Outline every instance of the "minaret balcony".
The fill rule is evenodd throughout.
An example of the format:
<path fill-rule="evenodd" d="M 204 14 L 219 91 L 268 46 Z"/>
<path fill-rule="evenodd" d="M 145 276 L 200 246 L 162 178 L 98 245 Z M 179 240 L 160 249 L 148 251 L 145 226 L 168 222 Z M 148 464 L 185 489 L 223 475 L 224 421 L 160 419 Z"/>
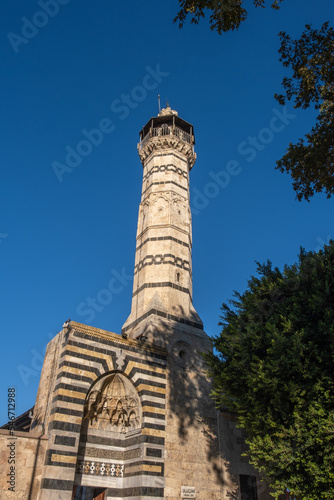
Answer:
<path fill-rule="evenodd" d="M 194 143 L 194 136 L 178 127 L 174 127 L 163 124 L 163 126 L 150 128 L 150 129 L 142 139 L 139 145 L 140 150 L 145 145 L 150 138 L 160 137 L 165 136 L 175 135 L 178 139 L 191 145 Z"/>

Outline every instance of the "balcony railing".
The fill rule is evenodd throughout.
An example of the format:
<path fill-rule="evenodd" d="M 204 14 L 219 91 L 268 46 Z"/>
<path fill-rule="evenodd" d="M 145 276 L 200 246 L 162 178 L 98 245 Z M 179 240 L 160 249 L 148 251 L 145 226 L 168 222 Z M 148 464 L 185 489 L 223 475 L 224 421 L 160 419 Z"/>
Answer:
<path fill-rule="evenodd" d="M 165 124 L 160 127 L 151 128 L 150 130 L 140 142 L 140 148 L 144 146 L 147 141 L 152 137 L 159 137 L 169 135 L 175 135 L 181 140 L 190 144 L 192 144 L 192 136 L 188 133 L 181 129 L 177 127 L 173 128 Z"/>

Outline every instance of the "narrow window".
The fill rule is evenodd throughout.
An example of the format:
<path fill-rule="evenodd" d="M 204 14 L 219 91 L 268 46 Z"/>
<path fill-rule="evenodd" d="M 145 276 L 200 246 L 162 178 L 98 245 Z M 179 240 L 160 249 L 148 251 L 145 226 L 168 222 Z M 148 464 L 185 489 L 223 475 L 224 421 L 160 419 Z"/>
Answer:
<path fill-rule="evenodd" d="M 162 124 L 161 131 L 161 135 L 170 135 L 170 131 L 168 125 L 166 124 Z"/>
<path fill-rule="evenodd" d="M 256 482 L 256 477 L 252 475 L 240 475 L 240 486 L 241 500 L 258 500 Z"/>

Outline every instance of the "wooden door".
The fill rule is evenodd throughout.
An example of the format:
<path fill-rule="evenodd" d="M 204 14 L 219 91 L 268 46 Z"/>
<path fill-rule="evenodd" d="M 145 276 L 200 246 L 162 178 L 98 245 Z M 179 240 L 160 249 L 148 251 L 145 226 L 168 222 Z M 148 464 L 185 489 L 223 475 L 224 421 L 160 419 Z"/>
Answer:
<path fill-rule="evenodd" d="M 102 488 L 94 488 L 78 486 L 74 486 L 73 491 L 72 500 L 80 500 L 83 498 L 86 500 L 105 500 L 105 492 L 106 490 Z"/>
<path fill-rule="evenodd" d="M 105 490 L 97 489 L 95 489 L 94 492 L 94 500 L 104 500 L 105 498 Z"/>

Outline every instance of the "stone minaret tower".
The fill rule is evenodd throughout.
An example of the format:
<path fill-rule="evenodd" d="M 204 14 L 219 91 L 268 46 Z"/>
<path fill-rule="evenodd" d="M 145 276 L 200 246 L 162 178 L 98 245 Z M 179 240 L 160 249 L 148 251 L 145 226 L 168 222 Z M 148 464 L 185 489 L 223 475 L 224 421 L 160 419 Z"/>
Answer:
<path fill-rule="evenodd" d="M 138 338 L 142 336 L 161 343 L 165 337 L 166 323 L 175 322 L 202 330 L 203 325 L 192 304 L 192 266 L 191 262 L 192 240 L 191 215 L 189 201 L 189 173 L 197 158 L 194 152 L 194 134 L 192 125 L 180 118 L 177 113 L 167 105 L 156 117 L 151 119 L 141 130 L 138 151 L 143 167 L 143 175 L 142 194 L 138 219 L 133 292 L 131 313 L 123 327 L 122 334 L 131 338 Z M 164 335 L 160 338 L 162 322 L 164 326 Z"/>
<path fill-rule="evenodd" d="M 222 497 L 221 486 L 214 471 L 220 467 L 217 451 L 217 416 L 210 394 L 211 386 L 205 375 L 205 368 L 201 353 L 212 348 L 209 339 L 203 329 L 203 324 L 192 304 L 192 267 L 191 262 L 192 240 L 191 217 L 189 198 L 189 173 L 195 162 L 193 127 L 168 106 L 141 129 L 138 150 L 143 167 L 142 197 L 139 209 L 132 304 L 131 313 L 121 331 L 127 341 L 135 339 L 144 346 L 161 346 L 167 352 L 165 405 L 166 411 L 164 442 L 164 499 L 179 500 L 182 486 L 190 486 L 187 490 L 201 492 L 202 498 L 217 500 Z M 196 498 L 201 498 L 198 492 Z"/>

